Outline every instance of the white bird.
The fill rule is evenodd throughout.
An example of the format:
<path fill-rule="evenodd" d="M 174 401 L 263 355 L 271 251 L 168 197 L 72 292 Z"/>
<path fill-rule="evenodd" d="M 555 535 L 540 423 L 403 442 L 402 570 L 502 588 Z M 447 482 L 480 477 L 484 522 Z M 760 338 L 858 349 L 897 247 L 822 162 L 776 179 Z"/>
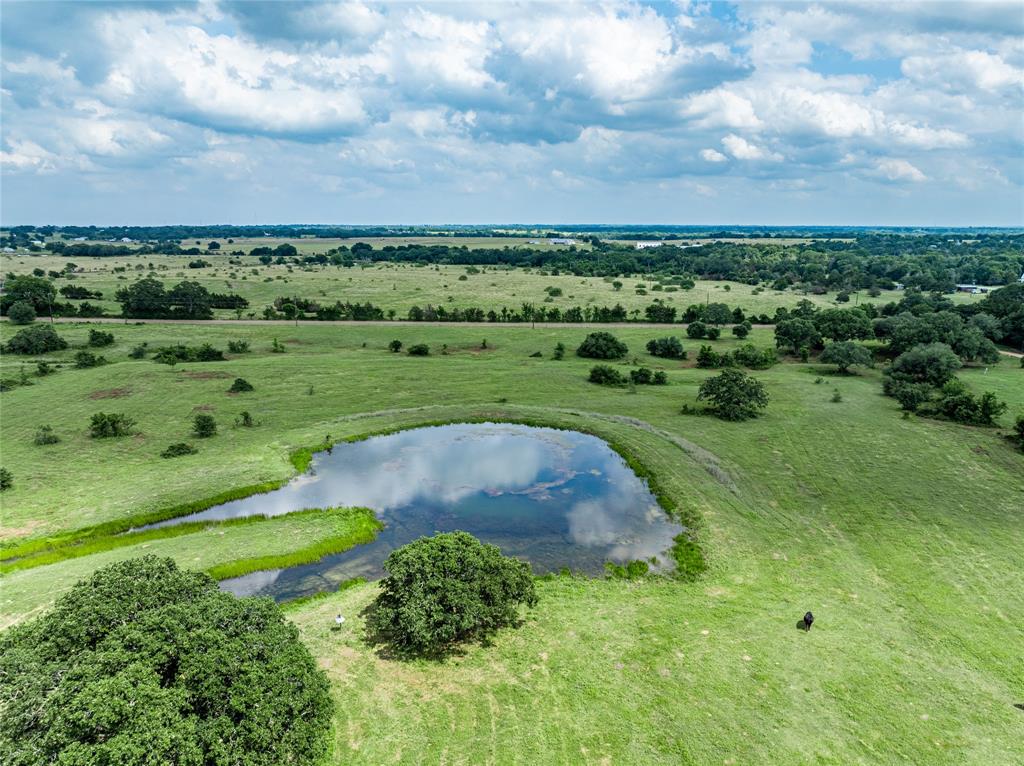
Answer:
<path fill-rule="evenodd" d="M 345 618 L 341 615 L 340 614 L 336 616 L 335 620 L 336 626 L 340 626 L 345 622 Z"/>

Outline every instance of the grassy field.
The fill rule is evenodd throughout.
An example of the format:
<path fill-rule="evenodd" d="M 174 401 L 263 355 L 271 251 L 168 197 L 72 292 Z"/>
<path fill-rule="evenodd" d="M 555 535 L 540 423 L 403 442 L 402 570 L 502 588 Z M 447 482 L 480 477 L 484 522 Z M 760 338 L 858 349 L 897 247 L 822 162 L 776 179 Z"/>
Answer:
<path fill-rule="evenodd" d="M 2 463 L 14 473 L 15 487 L 3 493 L 3 533 L 9 541 L 66 531 L 293 475 L 289 454 L 297 448 L 376 430 L 457 417 L 527 418 L 589 430 L 623 445 L 653 472 L 696 527 L 712 568 L 696 583 L 559 579 L 539 583 L 541 602 L 521 626 L 442 664 L 384 660 L 362 642 L 359 612 L 376 593 L 371 583 L 287 610 L 331 679 L 336 704 L 333 759 L 336 763 L 1009 764 L 1024 760 L 1024 641 L 1024 457 L 994 430 L 902 417 L 895 402 L 880 395 L 880 370 L 842 378 L 815 364 L 785 363 L 759 373 L 773 399 L 764 417 L 740 425 L 680 413 L 709 372 L 647 356 L 643 343 L 660 332 L 641 328 L 615 330 L 641 363 L 668 371 L 670 386 L 619 390 L 586 384 L 587 359 L 550 360 L 556 341 L 574 349 L 587 332 L 580 328 L 283 325 L 115 325 L 116 346 L 100 350 L 112 363 L 92 370 L 65 369 L 0 397 Z M 4 625 L 36 613 L 75 578 L 135 549 L 121 549 L 0 577 Z M 207 532 L 152 543 L 146 548 L 206 569 L 223 556 L 262 555 L 300 544 L 297 532 L 250 540 L 255 524 L 217 537 Z M 132 345 L 209 342 L 223 349 L 232 338 L 249 339 L 254 351 L 223 362 L 166 366 L 126 357 Z M 994 390 L 1012 405 L 1001 426 L 1024 412 L 1024 371 L 1008 361 L 960 375 L 974 390 Z M 200 454 L 164 461 L 158 453 L 171 442 L 187 440 L 192 415 L 211 412 L 221 426 L 217 437 L 196 441 Z M 138 420 L 138 435 L 96 442 L 85 433 L 91 413 L 124 411 Z M 385 350 L 390 339 L 430 343 L 435 355 L 417 359 Z M 46 422 L 63 438 L 58 445 L 35 446 L 31 435 Z M 74 347 L 84 344 L 88 326 L 58 326 Z M 256 391 L 234 396 L 226 392 L 234 376 L 250 380 Z M 819 618 L 810 634 L 794 626 L 808 608 Z M 260 422 L 254 429 L 231 426 L 243 408 Z M 21 361 L 3 358 L 4 376 L 17 371 Z M 770 331 L 754 330 L 754 343 L 771 344 Z M 338 611 L 350 617 L 342 631 L 332 631 Z M 269 353 L 275 336 L 288 351 Z M 737 344 L 729 339 L 713 344 L 721 351 Z M 52 358 L 66 361 L 75 347 Z"/>
<path fill-rule="evenodd" d="M 195 280 L 212 292 L 240 294 L 251 302 L 244 315 L 262 316 L 263 309 L 279 297 L 307 297 L 322 303 L 370 301 L 385 310 L 392 309 L 403 319 L 411 306 L 479 307 L 485 309 L 518 308 L 524 302 L 565 309 L 574 306 L 611 306 L 617 303 L 640 313 L 657 299 L 682 311 L 692 304 L 722 302 L 750 313 L 771 315 L 778 306 L 791 307 L 804 297 L 820 307 L 835 307 L 835 293 L 822 296 L 791 291 L 781 292 L 734 282 L 699 281 L 691 291 L 668 286 L 655 291 L 656 279 L 623 278 L 621 289 L 616 290 L 612 279 L 545 274 L 535 270 L 484 267 L 479 274 L 468 274 L 466 266 L 424 266 L 384 263 L 363 267 L 261 265 L 257 258 L 244 257 L 245 266 L 228 264 L 229 256 L 202 256 L 214 266 L 191 270 L 187 265 L 194 257 L 151 256 L 122 258 L 75 258 L 74 263 L 84 271 L 66 282 L 104 293 L 102 300 L 90 300 L 110 314 L 118 314 L 121 306 L 114 300 L 117 289 L 147 274 L 150 261 L 156 268 L 152 273 L 169 287 L 184 279 Z M 35 268 L 62 271 L 68 259 L 54 256 L 4 256 L 0 260 L 1 273 L 28 274 Z M 864 292 L 854 294 L 850 305 L 863 301 L 881 305 L 901 298 L 899 291 L 884 291 L 875 298 Z M 957 303 L 974 301 L 985 297 L 960 293 L 949 296 Z M 550 286 L 562 289 L 562 296 L 550 297 L 546 291 Z M 223 318 L 235 317 L 235 311 L 221 310 L 214 313 Z M 647 294 L 637 293 L 640 286 Z"/>

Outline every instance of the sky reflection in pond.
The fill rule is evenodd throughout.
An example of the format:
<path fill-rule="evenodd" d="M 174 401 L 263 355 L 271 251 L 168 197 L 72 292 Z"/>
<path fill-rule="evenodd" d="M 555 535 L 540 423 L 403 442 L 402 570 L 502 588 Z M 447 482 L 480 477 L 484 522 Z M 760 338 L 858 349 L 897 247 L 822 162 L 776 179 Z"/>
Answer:
<path fill-rule="evenodd" d="M 605 561 L 625 562 L 656 557 L 667 567 L 666 551 L 682 528 L 667 518 L 644 483 L 601 439 L 581 433 L 507 424 L 457 424 L 410 430 L 335 447 L 332 452 L 315 455 L 310 473 L 271 493 L 235 501 L 172 521 L 233 518 L 258 513 L 276 515 L 303 508 L 339 505 L 373 507 L 386 526 L 374 542 L 306 565 L 257 573 L 223 582 L 222 587 L 240 595 L 269 595 L 280 600 L 336 588 L 340 582 L 359 575 L 372 580 L 383 575 L 381 565 L 391 550 L 419 537 L 445 531 L 464 530 L 501 548 L 503 553 L 528 560 L 537 574 L 568 568 L 585 574 L 601 574 Z"/>

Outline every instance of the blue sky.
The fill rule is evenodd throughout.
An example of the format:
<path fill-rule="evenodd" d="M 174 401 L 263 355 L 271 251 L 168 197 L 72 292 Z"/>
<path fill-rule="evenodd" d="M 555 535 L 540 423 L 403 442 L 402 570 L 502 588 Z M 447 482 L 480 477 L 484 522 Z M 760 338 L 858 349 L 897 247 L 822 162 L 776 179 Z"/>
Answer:
<path fill-rule="evenodd" d="M 998 3 L 629 3 L 495 3 L 7 2 L 0 4 L 0 174 L 0 223 L 112 224 L 315 222 L 328 223 L 438 223 L 575 222 L 734 224 L 1023 225 L 1024 213 L 1024 6 Z"/>

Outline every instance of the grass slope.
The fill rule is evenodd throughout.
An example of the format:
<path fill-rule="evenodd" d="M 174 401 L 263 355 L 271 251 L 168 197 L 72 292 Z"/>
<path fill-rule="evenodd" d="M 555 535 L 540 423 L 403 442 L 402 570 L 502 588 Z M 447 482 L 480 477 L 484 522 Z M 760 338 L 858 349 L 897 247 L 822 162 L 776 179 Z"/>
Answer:
<path fill-rule="evenodd" d="M 581 328 L 487 327 L 487 350 L 478 327 L 188 327 L 189 342 L 225 346 L 228 338 L 247 337 L 255 352 L 225 362 L 168 367 L 125 358 L 131 345 L 177 342 L 181 327 L 113 327 L 118 344 L 103 352 L 116 363 L 93 370 L 68 370 L 2 395 L 3 464 L 14 472 L 15 488 L 2 495 L 5 534 L 16 539 L 58 533 L 293 475 L 292 451 L 325 440 L 454 417 L 516 417 L 587 429 L 628 450 L 657 476 L 660 487 L 697 526 L 711 568 L 697 583 L 557 580 L 540 583 L 541 602 L 524 626 L 443 665 L 385 661 L 361 644 L 358 612 L 374 595 L 369 583 L 288 610 L 331 677 L 336 701 L 335 758 L 338 763 L 911 763 L 932 764 L 1015 763 L 1024 760 L 1024 674 L 1024 458 L 993 430 L 900 416 L 896 403 L 880 394 L 880 370 L 840 378 L 813 364 L 786 363 L 754 375 L 766 382 L 773 401 L 763 418 L 740 424 L 678 414 L 710 372 L 643 354 L 650 329 L 617 330 L 641 363 L 668 371 L 670 385 L 629 391 L 586 384 L 589 360 L 547 358 L 556 341 L 574 349 L 587 332 Z M 6 575 L 0 582 L 5 599 L 22 577 L 34 579 L 11 608 L 25 615 L 44 607 L 56 589 L 126 549 Z M 997 390 L 1011 405 L 1002 427 L 1024 412 L 1024 369 L 1006 363 L 960 374 L 974 390 Z M 201 454 L 168 461 L 156 456 L 169 442 L 185 440 L 194 411 L 214 413 L 222 432 L 198 443 Z M 84 435 L 89 415 L 98 410 L 127 412 L 139 420 L 140 436 L 96 442 Z M 386 352 L 392 337 L 452 352 L 419 359 Z M 49 421 L 65 441 L 47 448 L 31 444 L 32 432 Z M 244 407 L 262 422 L 254 429 L 231 428 L 229 421 Z M 225 391 L 237 375 L 255 384 L 254 392 L 230 397 Z M 809 635 L 794 626 L 808 608 L 819 618 Z M 74 344 L 83 343 L 86 327 L 61 328 Z M 330 631 L 337 611 L 352 617 L 341 632 Z M 151 543 L 151 548 L 184 544 L 191 536 Z M 770 332 L 754 331 L 754 343 L 770 344 Z M 268 353 L 275 335 L 288 353 Z"/>

